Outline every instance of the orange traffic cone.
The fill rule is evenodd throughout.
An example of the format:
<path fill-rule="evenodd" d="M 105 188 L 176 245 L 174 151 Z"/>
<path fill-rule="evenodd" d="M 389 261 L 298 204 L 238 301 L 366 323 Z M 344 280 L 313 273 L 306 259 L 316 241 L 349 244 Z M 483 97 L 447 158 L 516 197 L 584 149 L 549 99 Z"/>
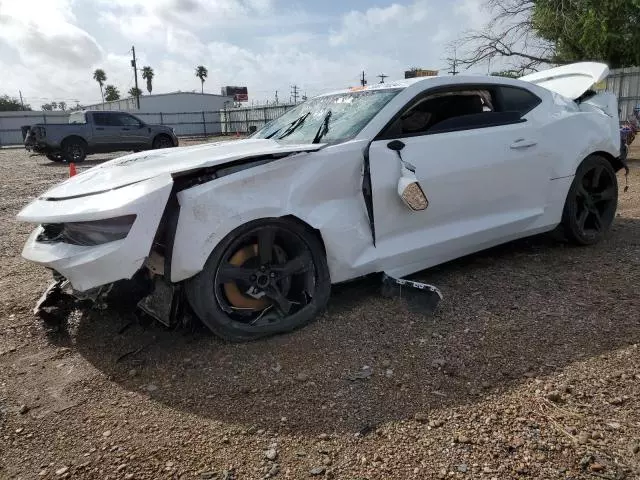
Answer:
<path fill-rule="evenodd" d="M 75 163 L 71 162 L 69 165 L 69 177 L 75 176 L 77 173 Z"/>

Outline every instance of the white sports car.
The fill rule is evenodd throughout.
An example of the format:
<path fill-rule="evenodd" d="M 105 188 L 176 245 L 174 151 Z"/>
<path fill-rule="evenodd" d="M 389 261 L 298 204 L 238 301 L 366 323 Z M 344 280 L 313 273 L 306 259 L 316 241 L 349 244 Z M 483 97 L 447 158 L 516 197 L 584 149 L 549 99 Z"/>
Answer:
<path fill-rule="evenodd" d="M 23 256 L 54 271 L 54 277 L 80 297 L 101 301 L 116 289 L 159 317 L 175 319 L 183 295 L 199 319 L 218 335 L 235 342 L 291 330 L 310 322 L 327 303 L 332 285 L 376 272 L 401 277 L 498 244 L 561 227 L 570 241 L 584 245 L 596 243 L 606 234 L 616 214 L 618 190 L 616 172 L 625 166 L 619 158 L 620 139 L 616 96 L 589 90 L 609 73 L 603 64 L 579 63 L 516 79 L 482 76 L 430 77 L 344 90 L 307 100 L 246 139 L 126 155 L 87 170 L 48 190 L 19 213 L 19 220 L 38 224 L 24 246 Z"/>

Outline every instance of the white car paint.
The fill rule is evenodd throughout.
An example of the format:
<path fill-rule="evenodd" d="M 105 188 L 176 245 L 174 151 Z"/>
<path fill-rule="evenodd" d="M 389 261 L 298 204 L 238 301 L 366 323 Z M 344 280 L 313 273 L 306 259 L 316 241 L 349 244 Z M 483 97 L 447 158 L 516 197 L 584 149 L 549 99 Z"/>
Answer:
<path fill-rule="evenodd" d="M 560 222 L 563 205 L 577 167 L 590 153 L 601 152 L 616 158 L 620 155 L 618 129 L 612 130 L 611 108 L 616 109 L 615 98 L 603 93 L 580 106 L 570 99 L 534 83 L 505 78 L 457 76 L 407 80 L 372 86 L 365 90 L 402 89 L 353 139 L 337 144 L 285 145 L 272 140 L 251 139 L 128 155 L 95 167 L 54 187 L 20 212 L 17 219 L 34 223 L 57 223 L 103 219 L 130 213 L 138 216 L 126 239 L 93 247 L 78 247 L 60 243 L 42 244 L 37 241 L 38 226 L 23 249 L 23 257 L 56 270 L 69 279 L 74 288 L 81 291 L 133 276 L 147 257 L 177 174 L 263 155 L 282 154 L 282 158 L 193 186 L 176 193 L 180 208 L 171 261 L 170 281 L 181 282 L 198 273 L 216 245 L 235 228 L 255 219 L 292 215 L 319 231 L 325 246 L 333 284 L 382 270 L 396 278 L 516 238 L 551 230 Z M 397 157 L 377 135 L 408 102 L 424 92 L 443 87 L 481 84 L 504 85 L 528 89 L 543 101 L 525 116 L 526 123 L 404 138 L 403 159 L 416 167 L 416 175 L 431 204 L 424 212 L 410 211 L 396 194 L 400 165 Z M 368 152 L 373 188 L 374 240 L 362 191 L 364 156 Z"/>
<path fill-rule="evenodd" d="M 541 86 L 570 99 L 576 99 L 595 84 L 605 79 L 609 74 L 609 69 L 607 65 L 593 62 L 580 62 L 533 73 L 519 78 L 521 80 Z"/>

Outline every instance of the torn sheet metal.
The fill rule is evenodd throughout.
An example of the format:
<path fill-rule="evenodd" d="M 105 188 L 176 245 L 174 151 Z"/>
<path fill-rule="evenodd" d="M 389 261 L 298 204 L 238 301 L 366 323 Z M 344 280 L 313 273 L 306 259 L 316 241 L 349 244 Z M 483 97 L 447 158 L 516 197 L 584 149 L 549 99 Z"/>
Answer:
<path fill-rule="evenodd" d="M 423 313 L 434 313 L 443 298 L 441 291 L 435 286 L 428 284 L 409 280 L 396 278 L 384 273 L 382 279 L 382 295 L 389 297 L 397 297 L 406 299 L 413 308 L 411 309 Z"/>
<path fill-rule="evenodd" d="M 182 292 L 179 286 L 172 285 L 166 282 L 159 277 L 155 277 L 153 292 L 139 301 L 137 307 L 145 313 L 158 321 L 168 327 L 175 326 L 182 316 L 183 310 L 183 301 Z"/>

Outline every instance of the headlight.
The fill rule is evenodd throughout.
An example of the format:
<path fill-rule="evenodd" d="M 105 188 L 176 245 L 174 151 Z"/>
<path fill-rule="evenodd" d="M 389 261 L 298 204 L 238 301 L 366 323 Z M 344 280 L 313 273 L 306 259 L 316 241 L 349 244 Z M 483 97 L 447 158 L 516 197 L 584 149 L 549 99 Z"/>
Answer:
<path fill-rule="evenodd" d="M 94 246 L 126 238 L 135 220 L 136 215 L 128 215 L 104 220 L 81 222 L 72 222 L 61 224 L 42 224 L 43 230 L 37 240 L 41 242 L 61 242 L 74 245 L 87 246 Z"/>

